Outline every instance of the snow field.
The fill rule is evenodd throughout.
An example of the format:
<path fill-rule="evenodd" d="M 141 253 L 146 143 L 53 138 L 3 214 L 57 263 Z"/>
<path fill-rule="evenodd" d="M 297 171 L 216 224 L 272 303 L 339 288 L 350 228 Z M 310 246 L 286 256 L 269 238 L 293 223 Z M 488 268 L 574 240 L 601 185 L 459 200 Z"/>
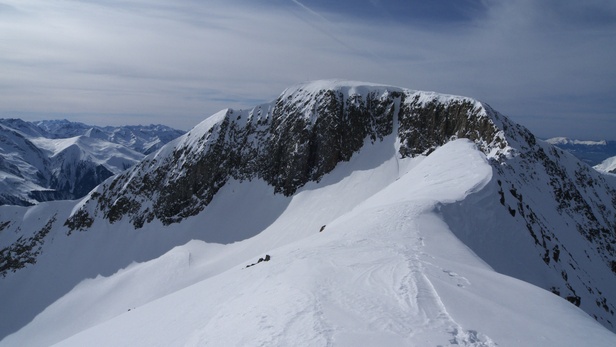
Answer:
<path fill-rule="evenodd" d="M 251 230 L 253 238 L 224 245 L 192 240 L 154 259 L 126 266 L 111 274 L 85 280 L 16 333 L 0 341 L 0 346 L 21 345 L 96 346 L 381 346 L 446 345 L 479 346 L 614 346 L 616 336 L 565 300 L 530 284 L 496 273 L 453 235 L 440 212 L 440 207 L 481 191 L 490 183 L 492 172 L 484 156 L 467 140 L 452 141 L 423 159 L 397 161 L 392 141 L 366 147 L 348 163 L 343 163 L 319 183 L 310 183 L 291 199 L 264 194 L 259 182 L 233 182 L 221 190 L 211 209 L 168 230 L 156 225 L 133 236 L 136 243 L 149 247 L 153 239 L 166 244 L 179 243 L 186 237 L 219 238 L 251 221 L 260 226 Z M 93 247 L 102 245 L 110 235 L 97 230 L 83 236 Z M 248 268 L 244 267 L 268 253 L 272 259 Z M 237 210 L 220 216 L 223 210 L 240 203 Z M 120 244 L 115 255 L 121 258 L 125 251 Z M 122 232 L 108 230 L 114 237 Z M 141 257 L 156 253 L 152 249 Z M 265 224 L 264 232 L 256 233 Z"/>

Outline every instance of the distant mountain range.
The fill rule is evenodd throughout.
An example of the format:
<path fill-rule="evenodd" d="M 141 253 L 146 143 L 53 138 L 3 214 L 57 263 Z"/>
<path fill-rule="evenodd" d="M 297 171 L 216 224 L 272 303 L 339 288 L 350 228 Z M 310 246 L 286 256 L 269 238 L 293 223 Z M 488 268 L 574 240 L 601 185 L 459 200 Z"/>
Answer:
<path fill-rule="evenodd" d="M 32 205 L 43 201 L 80 198 L 106 179 L 134 165 L 149 153 L 158 149 L 184 132 L 161 125 L 109 127 L 100 127 L 62 120 L 27 122 L 20 119 L 0 119 L 0 205 Z"/>
<path fill-rule="evenodd" d="M 55 138 L 68 138 L 78 136 L 85 136 L 91 138 L 95 138 L 122 145 L 140 153 L 147 155 L 157 150 L 170 141 L 184 134 L 185 132 L 162 125 L 132 126 L 107 126 L 103 127 L 87 125 L 82 123 L 65 120 L 45 120 L 32 123 L 49 135 L 44 137 Z"/>
<path fill-rule="evenodd" d="M 616 162 L 616 159 L 610 159 L 616 157 L 616 141 L 608 141 L 604 140 L 600 141 L 589 141 L 575 140 L 563 137 L 556 137 L 545 140 L 547 142 L 571 153 L 581 160 L 589 165 L 594 167 L 599 170 L 609 172 L 616 169 L 616 166 L 610 166 L 609 163 Z M 611 160 L 601 166 L 600 164 L 609 159 Z"/>

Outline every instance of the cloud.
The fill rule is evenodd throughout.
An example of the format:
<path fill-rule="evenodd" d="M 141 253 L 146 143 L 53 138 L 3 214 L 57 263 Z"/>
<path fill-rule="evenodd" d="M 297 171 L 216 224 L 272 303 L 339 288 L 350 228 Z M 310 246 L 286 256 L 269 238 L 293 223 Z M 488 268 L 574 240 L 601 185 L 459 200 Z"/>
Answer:
<path fill-rule="evenodd" d="M 320 0 L 286 1 L 202 1 L 137 0 L 125 1 L 11 0 L 0 5 L 0 31 L 6 39 L 0 40 L 0 116 L 61 117 L 78 120 L 79 115 L 89 115 L 88 121 L 123 123 L 148 120 L 188 129 L 209 115 L 225 107 L 243 108 L 274 99 L 284 88 L 301 81 L 324 78 L 348 78 L 477 97 L 543 136 L 560 135 L 575 136 L 575 130 L 565 135 L 564 125 L 576 130 L 581 116 L 603 126 L 577 133 L 585 137 L 614 137 L 616 125 L 605 124 L 605 119 L 613 116 L 616 73 L 616 14 L 613 1 L 490 1 L 468 0 L 453 7 L 449 1 L 422 2 L 342 1 L 334 3 Z"/>

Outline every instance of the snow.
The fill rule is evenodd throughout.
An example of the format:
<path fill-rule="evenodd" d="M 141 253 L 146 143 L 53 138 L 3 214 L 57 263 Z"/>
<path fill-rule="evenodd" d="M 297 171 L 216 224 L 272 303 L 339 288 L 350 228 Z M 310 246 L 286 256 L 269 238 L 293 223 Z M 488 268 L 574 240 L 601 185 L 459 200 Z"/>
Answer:
<path fill-rule="evenodd" d="M 89 160 L 99 165 L 102 165 L 115 174 L 119 173 L 134 165 L 142 159 L 144 155 L 121 145 L 98 139 L 85 136 L 78 136 L 74 137 L 60 139 L 34 138 L 30 140 L 38 147 L 49 152 L 50 159 L 59 158 L 65 153 L 70 156 L 71 160 L 63 158 L 60 159 L 63 163 L 72 161 Z"/>
<path fill-rule="evenodd" d="M 611 157 L 606 159 L 602 162 L 594 167 L 596 170 L 605 173 L 616 172 L 616 155 L 615 157 Z"/>
<path fill-rule="evenodd" d="M 309 94 L 315 94 L 320 92 L 323 90 L 341 90 L 345 96 L 356 94 L 364 96 L 369 92 L 377 89 L 402 90 L 402 88 L 398 88 L 385 85 L 367 82 L 353 81 L 334 79 L 327 79 L 323 80 L 313 81 L 298 84 L 287 89 L 281 94 L 280 98 L 283 99 L 293 95 L 297 95 L 297 92 L 301 90 Z"/>
<path fill-rule="evenodd" d="M 546 142 L 547 142 L 554 145 L 574 145 L 597 146 L 605 146 L 608 142 L 604 140 L 599 141 L 577 140 L 571 139 L 564 137 L 555 137 L 553 138 L 547 139 Z"/>
<path fill-rule="evenodd" d="M 34 191 L 42 191 L 49 190 L 36 184 L 21 177 L 19 177 L 9 173 L 0 171 L 0 192 L 3 194 L 13 196 L 22 200 L 33 204 L 37 203 L 37 201 L 29 197 L 29 192 Z"/>
<path fill-rule="evenodd" d="M 492 188 L 492 170 L 483 154 L 468 140 L 453 140 L 424 158 L 400 160 L 395 153 L 395 139 L 391 136 L 381 143 L 364 147 L 361 152 L 316 183 L 309 183 L 291 198 L 274 195 L 271 188 L 261 181 L 228 183 L 203 213 L 166 229 L 155 222 L 138 231 L 130 230 L 127 222 L 70 236 L 54 235 L 54 247 L 42 255 L 40 268 L 32 270 L 33 277 L 56 266 L 56 276 L 74 277 L 73 282 L 85 274 L 102 273 L 79 282 L 18 331 L 0 341 L 0 346 L 31 345 L 82 346 L 87 345 L 114 346 L 359 346 L 411 345 L 428 346 L 462 345 L 467 346 L 616 346 L 616 337 L 581 310 L 557 296 L 525 282 L 495 272 L 453 234 L 442 213 L 444 208 Z M 245 268 L 267 253 L 272 260 Z M 158 256 L 150 257 L 174 242 L 178 246 Z M 99 269 L 81 267 L 80 263 L 87 260 Z M 45 216 L 46 203 L 39 206 L 38 216 Z"/>
<path fill-rule="evenodd" d="M 38 131 L 47 132 L 43 137 L 66 138 L 71 138 L 82 135 L 82 136 L 122 145 L 140 153 L 150 153 L 172 139 L 177 137 L 184 132 L 161 125 L 135 126 L 123 126 L 119 127 L 109 126 L 103 127 L 93 126 L 66 120 L 47 120 L 31 123 Z"/>

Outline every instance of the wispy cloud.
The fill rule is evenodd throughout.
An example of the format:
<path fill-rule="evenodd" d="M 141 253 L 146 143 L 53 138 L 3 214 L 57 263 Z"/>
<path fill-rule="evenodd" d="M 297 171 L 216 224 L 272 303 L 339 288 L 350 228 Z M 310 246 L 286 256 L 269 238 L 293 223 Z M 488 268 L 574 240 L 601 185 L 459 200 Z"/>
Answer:
<path fill-rule="evenodd" d="M 309 79 L 342 78 L 371 81 L 477 97 L 525 124 L 542 136 L 615 137 L 616 123 L 583 131 L 575 126 L 581 116 L 601 122 L 607 117 L 614 117 L 616 86 L 616 11 L 612 1 L 519 1 L 465 0 L 457 8 L 447 2 L 432 2 L 431 8 L 423 1 L 380 2 L 375 0 L 331 2 L 318 0 L 256 2 L 252 1 L 207 1 L 133 0 L 129 1 L 5 0 L 0 7 L 0 116 L 58 116 L 100 115 L 98 122 L 110 122 L 107 115 L 127 115 L 120 122 L 146 119 L 187 129 L 223 107 L 248 107 L 260 101 L 269 101 L 289 85 Z"/>

